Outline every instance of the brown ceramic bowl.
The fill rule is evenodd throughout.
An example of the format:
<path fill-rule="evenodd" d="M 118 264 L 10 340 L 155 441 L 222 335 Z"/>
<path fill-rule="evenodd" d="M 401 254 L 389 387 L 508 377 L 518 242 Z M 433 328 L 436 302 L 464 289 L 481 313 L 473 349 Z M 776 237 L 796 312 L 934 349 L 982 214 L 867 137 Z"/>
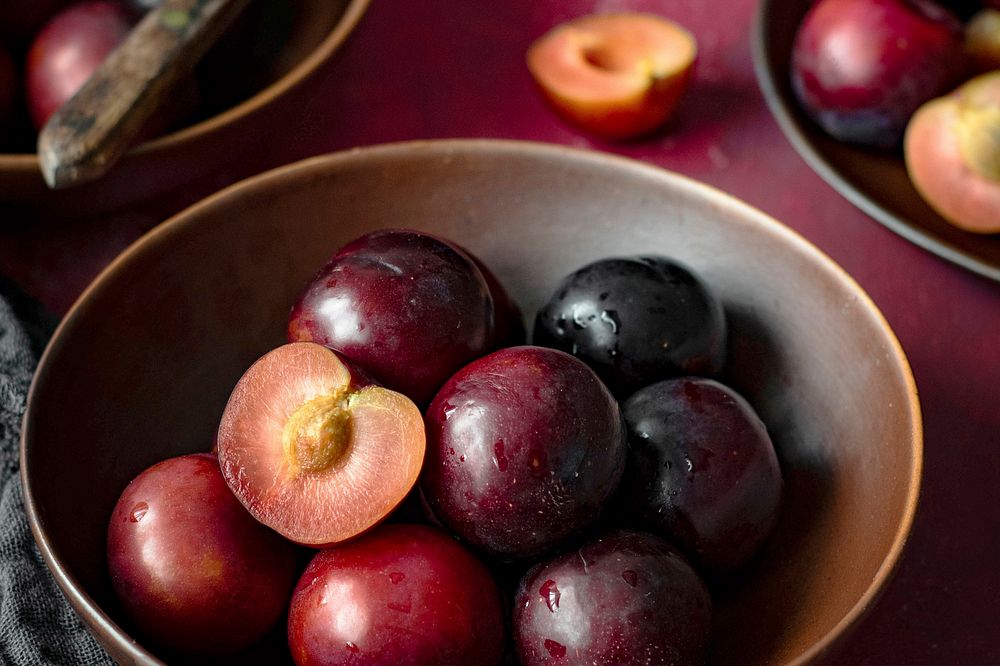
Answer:
<path fill-rule="evenodd" d="M 885 226 L 915 244 L 947 260 L 994 280 L 1000 281 L 1000 234 L 984 235 L 966 232 L 950 224 L 926 203 L 909 180 L 901 153 L 887 153 L 869 150 L 836 141 L 814 124 L 797 103 L 791 88 L 790 67 L 792 47 L 797 29 L 811 4 L 810 0 L 761 0 L 752 39 L 755 70 L 761 88 L 770 109 L 787 138 L 811 168 L 854 205 Z"/>
<path fill-rule="evenodd" d="M 280 103 L 294 104 L 292 98 L 306 90 L 318 71 L 337 51 L 358 23 L 371 0 L 289 0 L 287 37 L 241 88 L 242 101 L 194 124 L 142 144 L 126 155 L 112 171 L 98 181 L 55 192 L 47 189 L 42 177 L 36 154 L 0 154 L 0 205 L 10 205 L 76 215 L 109 210 L 169 191 L 218 169 L 234 158 L 247 144 L 247 137 L 259 132 L 271 109 Z"/>
<path fill-rule="evenodd" d="M 920 479 L 923 432 L 911 371 L 896 339 L 874 304 L 848 275 L 807 241 L 769 217 L 716 190 L 650 166 L 593 152 L 519 142 L 459 140 L 395 144 L 313 158 L 245 181 L 203 201 L 158 227 L 115 261 L 84 294 L 62 323 L 43 356 L 31 392 L 23 429 L 22 472 L 29 517 L 42 553 L 72 604 L 112 654 L 126 663 L 157 663 L 157 654 L 133 640 L 110 592 L 104 549 L 106 523 L 119 493 L 138 472 L 165 457 L 209 449 L 224 404 L 238 377 L 259 355 L 282 342 L 289 308 L 303 286 L 336 248 L 362 233 L 385 226 L 422 228 L 467 246 L 493 268 L 529 316 L 545 301 L 559 278 L 587 261 L 610 255 L 657 252 L 677 257 L 701 272 L 723 298 L 731 326 L 731 351 L 725 380 L 749 397 L 773 435 L 785 473 L 787 497 L 778 527 L 758 564 L 730 591 L 719 598 L 712 664 L 804 664 L 828 653 L 876 600 L 898 560 L 914 516 Z"/>

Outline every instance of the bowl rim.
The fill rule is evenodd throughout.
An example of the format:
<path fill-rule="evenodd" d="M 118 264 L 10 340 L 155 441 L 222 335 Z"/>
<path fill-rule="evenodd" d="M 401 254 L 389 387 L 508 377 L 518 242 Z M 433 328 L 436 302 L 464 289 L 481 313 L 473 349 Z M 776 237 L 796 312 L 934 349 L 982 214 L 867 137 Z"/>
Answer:
<path fill-rule="evenodd" d="M 194 124 L 142 143 L 127 153 L 129 158 L 165 152 L 197 141 L 216 132 L 230 124 L 265 108 L 300 84 L 332 56 L 354 31 L 372 0 L 346 0 L 345 8 L 335 26 L 309 54 L 278 79 L 241 102 Z M 36 153 L 0 153 L 0 173 L 11 172 L 24 175 L 36 173 L 41 176 L 40 164 Z"/>
<path fill-rule="evenodd" d="M 405 141 L 358 147 L 312 157 L 264 172 L 231 185 L 186 208 L 140 237 L 104 268 L 80 296 L 60 322 L 41 356 L 29 388 L 20 436 L 20 477 L 29 524 L 41 554 L 63 593 L 100 640 L 113 640 L 117 649 L 127 652 L 136 663 L 155 664 L 162 663 L 135 643 L 80 586 L 77 580 L 57 560 L 52 546 L 43 529 L 44 521 L 31 488 L 28 443 L 33 437 L 34 401 L 52 371 L 50 366 L 67 336 L 87 308 L 89 300 L 102 291 L 122 268 L 196 223 L 203 212 L 226 207 L 247 193 L 270 191 L 302 178 L 316 177 L 358 160 L 370 162 L 397 157 L 441 158 L 459 155 L 491 155 L 518 154 L 541 160 L 557 158 L 575 164 L 603 166 L 630 172 L 650 182 L 665 184 L 695 199 L 709 200 L 722 211 L 731 211 L 742 223 L 757 225 L 796 247 L 821 267 L 844 288 L 857 296 L 859 304 L 881 329 L 905 387 L 911 434 L 911 461 L 902 516 L 893 535 L 891 545 L 864 593 L 834 627 L 787 666 L 803 666 L 821 657 L 852 629 L 881 596 L 897 567 L 914 522 L 920 492 L 923 462 L 923 424 L 916 383 L 904 350 L 881 311 L 863 288 L 837 263 L 798 232 L 759 209 L 715 187 L 657 166 L 605 152 L 531 141 L 485 138 Z"/>
<path fill-rule="evenodd" d="M 756 78 L 767 106 L 785 137 L 808 166 L 858 209 L 903 238 L 926 251 L 988 279 L 1000 282 L 1000 265 L 977 257 L 946 240 L 912 223 L 871 199 L 840 173 L 815 146 L 804 131 L 786 103 L 779 89 L 771 63 L 772 51 L 770 40 L 773 7 L 781 0 L 760 0 L 751 32 L 751 53 Z"/>

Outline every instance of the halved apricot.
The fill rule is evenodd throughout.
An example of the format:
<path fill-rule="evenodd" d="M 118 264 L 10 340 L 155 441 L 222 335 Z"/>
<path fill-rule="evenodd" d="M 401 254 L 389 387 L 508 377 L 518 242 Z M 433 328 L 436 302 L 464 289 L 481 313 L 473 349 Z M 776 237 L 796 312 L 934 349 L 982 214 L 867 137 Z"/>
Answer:
<path fill-rule="evenodd" d="M 381 521 L 403 500 L 418 478 L 424 456 L 425 438 L 422 417 L 414 403 L 404 395 L 373 384 L 333 351 L 315 343 L 303 342 L 283 345 L 261 357 L 241 378 L 231 394 L 220 423 L 217 440 L 220 465 L 229 487 L 256 519 L 294 542 L 315 547 L 327 546 L 355 536 Z"/>
<path fill-rule="evenodd" d="M 674 22 L 652 14 L 632 13 L 591 14 L 559 25 L 533 43 L 527 54 L 528 67 L 547 98 L 564 117 L 587 130 L 610 138 L 623 139 L 645 134 L 663 124 L 671 114 L 689 82 L 697 51 L 696 40 L 689 32 Z"/>

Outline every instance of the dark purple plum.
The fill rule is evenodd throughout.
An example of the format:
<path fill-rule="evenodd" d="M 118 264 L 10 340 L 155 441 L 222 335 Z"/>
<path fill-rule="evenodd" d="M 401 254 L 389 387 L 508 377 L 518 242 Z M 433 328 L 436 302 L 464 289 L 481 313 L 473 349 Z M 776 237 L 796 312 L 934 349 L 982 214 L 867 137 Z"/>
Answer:
<path fill-rule="evenodd" d="M 796 35 L 792 57 L 792 87 L 803 108 L 826 132 L 838 140 L 884 149 L 898 147 L 910 117 L 921 104 L 946 92 L 960 81 L 968 64 L 963 45 L 962 23 L 950 11 L 931 0 L 821 0 L 810 9 Z"/>
<path fill-rule="evenodd" d="M 142 633 L 165 647 L 192 654 L 215 655 L 237 652 L 259 641 L 283 616 L 296 579 L 298 549 L 253 519 L 230 491 L 222 475 L 215 455 L 196 454 L 167 459 L 145 470 L 126 487 L 112 513 L 108 534 L 108 564 L 113 587 L 124 610 Z"/>
<path fill-rule="evenodd" d="M 622 407 L 628 430 L 628 458 L 618 499 L 625 521 L 658 534 L 678 545 L 703 572 L 729 573 L 746 564 L 770 534 L 776 522 L 780 508 L 783 482 L 778 460 L 766 428 L 747 401 L 731 389 L 713 380 L 701 378 L 682 378 L 660 382 L 644 388 L 627 399 Z"/>
<path fill-rule="evenodd" d="M 370 233 L 342 247 L 312 281 L 292 309 L 288 329 L 288 341 L 315 341 L 344 354 L 386 387 L 404 393 L 419 404 L 426 405 L 443 382 L 463 365 L 487 352 L 493 342 L 495 309 L 485 278 L 468 255 L 447 241 L 412 230 L 383 230 Z"/>
<path fill-rule="evenodd" d="M 625 395 L 654 381 L 678 375 L 714 375 L 720 371 L 725 361 L 726 339 L 725 315 L 721 304 L 708 287 L 692 270 L 676 260 L 657 256 L 638 256 L 605 259 L 587 265 L 563 279 L 548 302 L 536 315 L 533 343 L 570 352 L 590 365 L 617 395 Z"/>
<path fill-rule="evenodd" d="M 468 543 L 499 559 L 526 559 L 556 547 L 595 521 L 618 485 L 624 465 L 625 435 L 618 405 L 596 375 L 584 363 L 558 350 L 524 346 L 503 349 L 476 361 L 459 371 L 443 386 L 426 412 L 427 450 L 420 486 L 430 509 L 441 523 Z"/>
<path fill-rule="evenodd" d="M 499 592 L 487 568 L 457 542 L 433 527 L 388 523 L 353 541 L 320 551 L 308 565 L 293 594 L 288 617 L 288 643 L 297 666 L 332 666 L 341 664 L 466 666 L 493 666 L 500 663 L 503 654 L 504 618 Z"/>
<path fill-rule="evenodd" d="M 682 555 L 662 539 L 647 533 L 620 530 L 604 535 L 579 549 L 562 555 L 529 571 L 521 582 L 514 603 L 513 632 L 521 665 L 528 666 L 571 664 L 630 664 L 679 666 L 702 663 L 711 630 L 712 602 L 705 585 Z"/>

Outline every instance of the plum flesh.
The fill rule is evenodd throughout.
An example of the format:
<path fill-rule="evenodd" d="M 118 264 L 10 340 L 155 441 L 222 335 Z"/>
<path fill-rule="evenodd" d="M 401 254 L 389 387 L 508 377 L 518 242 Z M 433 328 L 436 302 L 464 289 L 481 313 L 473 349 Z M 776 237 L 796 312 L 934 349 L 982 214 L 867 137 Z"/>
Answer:
<path fill-rule="evenodd" d="M 701 663 L 708 644 L 713 604 L 702 580 L 680 553 L 662 539 L 650 534 L 621 530 L 603 536 L 577 550 L 565 554 L 532 569 L 523 578 L 515 598 L 513 628 L 519 661 L 525 666 L 569 664 L 609 664 L 680 665 Z"/>
<path fill-rule="evenodd" d="M 254 516 L 292 541 L 320 548 L 355 536 L 383 520 L 405 497 L 416 482 L 423 461 L 425 442 L 423 422 L 418 408 L 405 396 L 370 383 L 369 379 L 335 352 L 316 343 L 289 343 L 267 353 L 251 366 L 236 385 L 225 408 L 217 434 L 217 448 L 223 474 L 232 491 Z"/>
<path fill-rule="evenodd" d="M 231 493 L 221 475 L 215 455 L 195 454 L 165 460 L 144 471 L 128 485 L 114 508 L 109 524 L 107 552 L 112 585 L 123 608 L 142 633 L 164 646 L 187 653 L 212 655 L 236 652 L 257 642 L 284 614 L 295 580 L 298 549 L 252 518 Z"/>
<path fill-rule="evenodd" d="M 456 373 L 439 392 L 426 413 L 428 448 L 420 487 L 431 510 L 446 527 L 477 548 L 502 559 L 528 558 L 557 546 L 595 520 L 618 485 L 624 464 L 624 432 L 618 405 L 596 375 L 580 361 L 558 350 L 524 346 L 504 349 L 476 361 Z"/>
<path fill-rule="evenodd" d="M 635 393 L 622 404 L 628 431 L 628 458 L 618 500 L 626 521 L 663 536 L 680 547 L 695 564 L 713 573 L 730 572 L 744 565 L 755 554 L 772 531 L 778 517 L 782 494 L 782 475 L 772 442 L 763 423 L 746 400 L 729 388 L 713 380 L 701 378 L 683 378 L 658 382 Z"/>
<path fill-rule="evenodd" d="M 420 525 L 386 524 L 358 539 L 317 553 L 303 574 L 292 597 L 288 621 L 288 637 L 293 658 L 298 666 L 328 666 L 348 664 L 455 666 L 499 664 L 503 653 L 504 618 L 498 589 L 486 567 L 450 537 L 435 529 Z"/>

